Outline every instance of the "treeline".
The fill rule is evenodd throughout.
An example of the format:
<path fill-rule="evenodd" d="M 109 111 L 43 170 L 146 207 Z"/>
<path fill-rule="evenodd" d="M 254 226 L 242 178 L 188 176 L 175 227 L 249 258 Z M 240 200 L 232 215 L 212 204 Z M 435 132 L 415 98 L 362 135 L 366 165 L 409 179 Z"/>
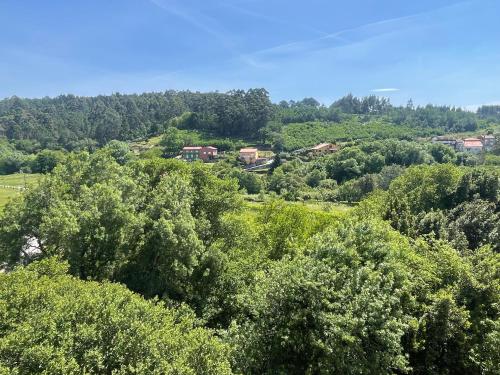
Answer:
<path fill-rule="evenodd" d="M 478 107 L 477 114 L 482 118 L 483 118 L 495 121 L 500 121 L 500 105 L 486 105 L 479 108 Z"/>
<path fill-rule="evenodd" d="M 66 152 L 59 150 L 55 150 L 45 149 L 40 151 L 35 154 L 28 154 L 18 150 L 11 144 L 3 140 L 0 140 L 0 175 L 12 174 L 20 172 L 27 173 L 45 173 L 49 172 L 60 162 L 66 157 Z"/>
<path fill-rule="evenodd" d="M 481 121 L 499 121 L 494 107 L 481 107 L 476 114 L 453 107 L 428 105 L 424 107 L 416 107 L 410 102 L 407 106 L 395 107 L 387 99 L 374 96 L 359 98 L 348 95 L 327 106 L 322 105 L 313 98 L 272 104 L 265 89 L 251 89 L 247 91 L 235 90 L 225 93 L 204 93 L 184 91 L 168 91 L 161 93 L 147 93 L 139 95 L 127 95 L 115 94 L 108 96 L 84 97 L 65 95 L 54 98 L 28 99 L 13 97 L 0 101 L 0 137 L 5 137 L 16 145 L 17 149 L 30 153 L 34 150 L 64 148 L 68 150 L 92 150 L 113 140 L 127 141 L 159 134 L 168 126 L 175 126 L 181 129 L 199 130 L 217 137 L 240 137 L 262 139 L 266 131 L 265 126 L 272 120 L 279 124 L 301 123 L 314 121 L 340 123 L 352 121 L 354 116 L 362 124 L 371 119 L 378 119 L 379 123 L 416 129 L 432 129 L 438 132 L 452 132 L 473 131 L 477 129 Z"/>
<path fill-rule="evenodd" d="M 409 126 L 415 128 L 425 128 L 438 129 L 443 132 L 456 132 L 473 131 L 478 128 L 479 121 L 485 111 L 480 109 L 477 114 L 463 110 L 457 107 L 428 105 L 424 106 L 414 106 L 411 101 L 405 106 L 392 106 L 388 99 L 374 95 L 361 98 L 360 99 L 350 94 L 332 103 L 329 107 L 322 105 L 313 98 L 307 98 L 298 102 L 291 101 L 289 102 L 283 101 L 277 105 L 277 118 L 284 123 L 301 123 L 311 121 L 325 121 L 340 122 L 345 119 L 345 114 L 364 116 L 378 116 L 391 124 Z"/>
<path fill-rule="evenodd" d="M 500 189 L 500 176 L 497 171 L 477 168 L 465 169 L 447 164 L 428 167 L 420 166 L 412 167 L 394 181 L 390 186 L 381 212 L 385 212 L 384 217 L 399 231 L 410 237 L 429 236 L 435 240 L 444 239 L 452 244 L 454 248 L 464 253 L 474 251 L 483 246 L 488 245 L 500 253 L 500 205 L 498 193 Z"/>
<path fill-rule="evenodd" d="M 224 175 L 222 167 L 151 157 L 135 157 L 117 143 L 92 153 L 74 153 L 0 213 L 0 259 L 8 272 L 0 275 L 0 371 L 7 373 L 46 373 L 287 374 L 498 374 L 500 325 L 499 224 L 499 177 L 496 172 L 448 164 L 416 165 L 431 156 L 411 143 L 380 143 L 356 145 L 324 161 L 324 175 L 316 176 L 313 167 L 306 178 L 310 184 L 345 183 L 364 173 L 376 173 L 393 164 L 410 167 L 387 176 L 388 192 L 375 193 L 350 212 L 336 213 L 309 210 L 306 206 L 270 199 L 258 210 L 248 210 L 240 200 L 237 174 Z M 453 154 L 435 155 L 433 160 L 452 161 Z"/>
<path fill-rule="evenodd" d="M 267 92 L 263 89 L 252 89 L 247 91 L 237 90 L 226 93 L 197 93 L 186 91 L 167 91 L 163 93 L 149 93 L 138 95 L 128 95 L 114 94 L 109 96 L 83 97 L 64 95 L 56 98 L 26 99 L 14 97 L 0 101 L 0 135 L 16 143 L 20 149 L 28 150 L 35 148 L 56 148 L 63 147 L 69 150 L 80 150 L 103 145 L 112 140 L 131 140 L 157 134 L 162 131 L 169 121 L 184 114 L 178 121 L 180 126 L 210 131 L 217 135 L 228 136 L 252 135 L 270 119 L 272 108 Z"/>
<path fill-rule="evenodd" d="M 342 120 L 342 114 L 351 114 L 378 115 L 386 113 L 392 108 L 388 99 L 375 96 L 370 96 L 362 98 L 353 97 L 352 93 L 332 103 L 330 106 L 321 105 L 315 98 L 306 98 L 300 101 L 281 101 L 277 106 L 277 118 L 284 123 L 299 123 L 311 121 L 329 121 L 338 122 Z"/>

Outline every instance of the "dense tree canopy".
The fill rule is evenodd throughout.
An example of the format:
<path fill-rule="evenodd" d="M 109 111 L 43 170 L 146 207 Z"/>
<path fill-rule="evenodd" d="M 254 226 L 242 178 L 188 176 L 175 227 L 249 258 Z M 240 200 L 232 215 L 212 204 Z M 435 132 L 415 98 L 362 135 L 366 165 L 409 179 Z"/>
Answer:
<path fill-rule="evenodd" d="M 328 373 L 497 374 L 500 303 L 498 187 L 499 178 L 495 171 L 484 167 L 467 167 L 444 163 L 451 155 L 406 142 L 360 142 L 326 158 L 285 162 L 270 175 L 250 178 L 229 161 L 212 167 L 170 159 L 132 156 L 126 144 L 114 142 L 94 153 L 68 153 L 50 173 L 5 208 L 0 217 L 0 259 L 7 274 L 0 275 L 0 369 L 20 373 L 47 372 L 186 373 Z M 343 193 L 384 188 L 388 192 L 361 194 L 359 207 L 345 212 L 328 212 L 274 198 L 256 207 L 243 205 L 238 196 L 257 182 L 291 198 L 297 180 L 301 188 Z M 343 178 L 348 170 L 340 168 L 347 159 L 355 161 L 362 174 Z M 124 287 L 150 299 L 148 303 Z M 209 330 L 216 328 L 217 337 Z"/>
<path fill-rule="evenodd" d="M 0 252 L 12 265 L 27 256 L 26 247 L 30 242 L 36 249 L 36 257 L 60 256 L 69 262 L 71 273 L 85 279 L 89 278 L 97 280 L 108 279 L 125 282 L 130 288 L 150 297 L 157 296 L 179 300 L 196 299 L 196 288 L 203 285 L 212 255 L 209 247 L 219 233 L 221 216 L 236 207 L 236 185 L 233 180 L 221 180 L 211 174 L 200 165 L 188 166 L 180 161 L 159 159 L 138 161 L 122 166 L 118 163 L 124 155 L 113 156 L 114 149 L 105 148 L 92 155 L 85 153 L 70 156 L 65 164 L 58 167 L 37 186 L 27 192 L 23 199 L 6 208 L 1 215 Z"/>
<path fill-rule="evenodd" d="M 282 165 L 271 170 L 265 186 L 268 191 L 274 192 L 289 200 L 317 199 L 331 201 L 358 202 L 377 189 L 387 190 L 391 182 L 404 172 L 406 168 L 416 165 L 449 164 L 458 166 L 479 164 L 478 159 L 473 159 L 464 153 L 456 152 L 453 148 L 438 144 L 389 139 L 377 141 L 359 141 L 344 143 L 339 151 L 329 155 L 315 156 L 304 152 L 300 154 L 294 153 L 286 155 L 287 162 Z M 479 193 L 478 189 L 484 190 L 483 194 L 489 194 L 490 200 L 494 200 L 498 189 L 498 181 L 496 172 L 487 173 L 479 169 L 473 169 L 463 177 L 456 199 L 465 194 L 470 198 Z M 420 177 L 415 174 L 415 186 Z"/>
<path fill-rule="evenodd" d="M 406 367 L 400 340 L 404 332 L 405 318 L 400 298 L 404 295 L 405 270 L 397 264 L 390 246 L 399 246 L 390 242 L 382 243 L 383 235 L 375 234 L 381 227 L 374 228 L 364 225 L 337 228 L 317 238 L 309 256 L 301 256 L 293 260 L 284 260 L 276 264 L 262 280 L 258 280 L 248 299 L 251 319 L 244 322 L 234 335 L 241 348 L 238 359 L 246 372 L 267 374 L 284 373 L 332 373 L 359 374 L 386 373 L 397 369 L 402 370 Z"/>
<path fill-rule="evenodd" d="M 477 129 L 481 119 L 498 120 L 498 109 L 494 107 L 481 107 L 476 114 L 457 107 L 426 105 L 428 106 L 414 106 L 411 102 L 406 106 L 397 107 L 390 104 L 389 99 L 373 96 L 358 98 L 350 94 L 332 103 L 330 107 L 321 106 L 316 100 L 307 99 L 297 102 L 281 102 L 276 107 L 277 117 L 284 123 L 301 123 L 315 121 L 320 121 L 337 123 L 349 117 L 345 115 L 357 115 L 362 117 L 371 116 L 380 118 L 388 123 L 401 126 L 406 125 L 414 129 L 423 128 L 438 129 L 442 131 L 473 131 Z"/>
<path fill-rule="evenodd" d="M 152 93 L 137 95 L 128 95 L 114 94 L 110 96 L 84 97 L 65 95 L 56 98 L 26 99 L 14 97 L 0 101 L 0 135 L 10 140 L 35 140 L 45 148 L 64 147 L 68 149 L 85 149 L 95 141 L 101 146 L 112 140 L 130 140 L 158 133 L 171 121 L 179 117 L 176 121 L 180 127 L 207 130 L 217 135 L 230 136 L 253 135 L 262 127 L 266 125 L 272 114 L 272 107 L 267 92 L 263 89 L 251 89 L 247 91 L 237 90 L 226 93 L 200 93 L 167 91 L 163 93 Z"/>
<path fill-rule="evenodd" d="M 8 274 L 0 274 L 0 372 L 8 374 L 69 374 L 76 373 L 99 374 L 231 374 L 228 358 L 229 348 L 214 337 L 210 331 L 198 326 L 194 317 L 187 309 L 170 309 L 161 303 L 149 302 L 118 284 L 81 281 L 66 274 L 66 266 L 55 258 L 50 258 L 23 269 L 19 268 Z"/>
<path fill-rule="evenodd" d="M 394 227 L 406 234 L 413 235 L 429 234 L 450 240 L 459 250 L 474 249 L 489 244 L 499 251 L 500 236 L 500 221 L 498 215 L 500 207 L 500 177 L 498 172 L 485 169 L 466 169 L 447 164 L 441 165 L 412 167 L 389 186 L 387 204 L 385 217 L 389 219 Z"/>

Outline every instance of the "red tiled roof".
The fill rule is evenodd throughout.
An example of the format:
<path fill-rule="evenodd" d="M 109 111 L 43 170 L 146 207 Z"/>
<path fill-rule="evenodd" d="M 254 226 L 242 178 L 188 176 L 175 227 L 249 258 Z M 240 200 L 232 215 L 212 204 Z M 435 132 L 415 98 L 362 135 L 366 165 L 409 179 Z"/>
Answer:
<path fill-rule="evenodd" d="M 206 149 L 217 150 L 217 148 L 212 146 L 206 146 L 202 148 Z"/>
<path fill-rule="evenodd" d="M 474 138 L 467 138 L 463 140 L 464 142 L 464 147 L 467 148 L 472 148 L 477 147 L 482 148 L 483 146 L 482 142 L 478 139 Z"/>
<path fill-rule="evenodd" d="M 258 149 L 256 148 L 242 148 L 241 150 L 240 148 L 240 153 L 254 153 L 258 151 Z"/>

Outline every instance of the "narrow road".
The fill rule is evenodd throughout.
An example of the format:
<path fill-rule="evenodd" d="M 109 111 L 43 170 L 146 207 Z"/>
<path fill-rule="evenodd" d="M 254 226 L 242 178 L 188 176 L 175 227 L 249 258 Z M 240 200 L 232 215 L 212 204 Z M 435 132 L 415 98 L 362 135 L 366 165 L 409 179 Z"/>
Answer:
<path fill-rule="evenodd" d="M 272 164 L 274 162 L 274 158 L 273 158 L 263 163 L 265 164 L 256 165 L 244 168 L 245 171 L 250 171 L 254 170 L 263 169 L 268 166 Z"/>

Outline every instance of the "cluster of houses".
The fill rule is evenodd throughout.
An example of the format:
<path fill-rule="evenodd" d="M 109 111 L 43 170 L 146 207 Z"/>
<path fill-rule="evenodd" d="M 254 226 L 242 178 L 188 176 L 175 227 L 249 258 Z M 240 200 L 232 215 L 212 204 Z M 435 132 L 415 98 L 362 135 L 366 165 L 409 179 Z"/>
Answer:
<path fill-rule="evenodd" d="M 457 139 L 452 137 L 444 136 L 439 136 L 432 138 L 432 142 L 441 144 L 449 146 L 460 152 L 467 152 L 471 153 L 478 154 L 484 151 L 488 151 L 492 149 L 495 145 L 496 140 L 493 135 L 482 135 L 476 138 L 471 138 Z"/>
<path fill-rule="evenodd" d="M 214 147 L 210 146 L 187 146 L 182 149 L 182 157 L 184 160 L 191 161 L 201 160 L 205 162 L 213 160 L 217 157 L 218 153 L 218 149 Z"/>
<path fill-rule="evenodd" d="M 181 155 L 182 159 L 189 161 L 193 161 L 200 160 L 204 162 L 208 162 L 217 158 L 218 154 L 218 148 L 211 146 L 187 146 L 182 148 Z M 239 153 L 240 160 L 247 164 L 256 164 L 263 158 L 259 158 L 258 152 L 258 148 L 242 148 Z"/>
<path fill-rule="evenodd" d="M 460 152 L 466 152 L 478 154 L 484 151 L 489 151 L 495 146 L 496 140 L 493 135 L 482 135 L 476 138 L 469 138 L 459 139 L 447 136 L 439 136 L 432 138 L 432 142 L 446 145 L 451 147 Z M 193 161 L 200 160 L 204 162 L 209 162 L 218 158 L 218 148 L 211 146 L 187 146 L 182 149 L 181 156 L 185 161 Z M 256 148 L 249 147 L 240 149 L 239 154 L 239 159 L 247 165 L 259 165 L 265 163 L 269 159 L 259 157 L 259 150 Z M 340 146 L 330 143 L 321 143 L 311 148 L 299 150 L 302 154 L 305 150 L 309 155 L 318 156 L 337 152 Z"/>
<path fill-rule="evenodd" d="M 204 162 L 209 162 L 216 159 L 218 156 L 218 148 L 211 146 L 187 146 L 182 148 L 181 155 L 182 159 L 189 161 L 193 161 L 200 160 Z M 249 147 L 240 149 L 239 154 L 239 159 L 247 165 L 259 164 L 264 163 L 268 160 L 267 158 L 259 157 L 259 150 L 256 148 Z M 310 155 L 319 156 L 335 152 L 339 150 L 339 146 L 329 143 L 322 143 L 306 150 Z"/>

